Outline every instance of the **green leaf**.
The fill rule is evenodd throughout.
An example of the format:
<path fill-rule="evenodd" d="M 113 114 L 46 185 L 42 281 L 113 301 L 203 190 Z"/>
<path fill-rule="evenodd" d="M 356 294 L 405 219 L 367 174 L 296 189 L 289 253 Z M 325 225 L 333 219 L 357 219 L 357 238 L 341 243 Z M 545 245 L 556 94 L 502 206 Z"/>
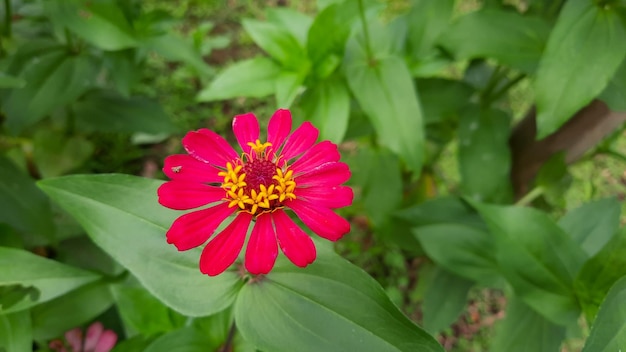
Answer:
<path fill-rule="evenodd" d="M 275 85 L 277 107 L 286 109 L 290 108 L 300 90 L 301 86 L 305 79 L 305 75 L 300 73 L 286 71 L 282 71 L 276 78 Z"/>
<path fill-rule="evenodd" d="M 362 33 L 353 37 L 348 41 L 345 58 L 345 71 L 349 86 L 360 105 L 374 126 L 380 144 L 388 148 L 402 158 L 410 170 L 419 175 L 424 159 L 424 138 L 422 118 L 422 114 L 416 92 L 407 67 L 403 59 L 397 56 L 389 54 L 391 39 L 387 30 L 376 25 L 379 22 L 371 22 L 372 46 L 375 51 L 376 58 L 369 58 L 364 41 Z"/>
<path fill-rule="evenodd" d="M 32 337 L 30 315 L 28 311 L 23 311 L 9 314 L 0 315 L 0 351 L 13 352 L 28 351 L 32 351 Z"/>
<path fill-rule="evenodd" d="M 313 65 L 313 69 L 317 73 L 319 77 L 325 77 L 324 72 L 319 70 L 323 62 L 334 55 L 340 56 L 344 52 L 346 42 L 350 33 L 352 20 L 358 15 L 358 3 L 350 1 L 346 1 L 340 4 L 333 4 L 323 9 L 320 13 L 316 15 L 308 33 L 307 48 L 307 53 Z"/>
<path fill-rule="evenodd" d="M 589 323 L 593 322 L 599 307 L 612 285 L 623 276 L 626 276 L 626 231 L 622 231 L 619 236 L 606 244 L 606 246 L 585 263 L 578 275 L 574 283 L 577 296 Z"/>
<path fill-rule="evenodd" d="M 424 122 L 426 125 L 450 120 L 455 121 L 459 120 L 460 113 L 470 102 L 470 98 L 474 91 L 471 86 L 461 81 L 435 78 L 431 79 L 423 79 L 417 80 L 418 91 L 423 110 Z"/>
<path fill-rule="evenodd" d="M 273 23 L 260 21 L 249 19 L 243 19 L 242 24 L 244 29 L 251 37 L 256 44 L 278 62 L 287 68 L 297 70 L 307 64 L 307 60 L 303 48 L 295 37 L 288 30 L 281 26 Z"/>
<path fill-rule="evenodd" d="M 316 261 L 304 269 L 295 267 L 290 263 L 280 260 L 270 274 L 248 283 L 240 292 L 235 305 L 235 321 L 244 338 L 263 350 L 282 351 L 444 351 L 434 339 L 414 324 L 395 307 L 378 284 L 362 270 L 330 252 L 319 253 Z"/>
<path fill-rule="evenodd" d="M 335 143 L 342 142 L 348 127 L 350 108 L 350 98 L 349 91 L 344 81 L 338 78 L 332 78 L 323 81 L 309 88 L 303 95 L 300 101 L 300 105 L 311 122 L 320 129 L 320 138 L 329 140 Z"/>
<path fill-rule="evenodd" d="M 44 3 L 45 10 L 53 21 L 59 26 L 68 28 L 75 34 L 81 37 L 92 44 L 104 50 L 118 50 L 136 46 L 137 44 L 132 27 L 128 22 L 123 12 L 121 7 L 117 5 L 115 1 L 107 0 L 65 0 L 63 1 L 49 1 Z"/>
<path fill-rule="evenodd" d="M 184 323 L 183 316 L 176 313 L 162 303 L 143 288 L 139 286 L 117 285 L 112 287 L 118 309 L 127 331 L 131 331 L 131 336 L 136 333 L 147 336 L 163 333 L 182 327 L 180 323 Z"/>
<path fill-rule="evenodd" d="M 33 157 L 41 176 L 45 178 L 59 176 L 80 166 L 92 155 L 94 148 L 93 143 L 81 136 L 73 136 L 68 138 L 64 133 L 59 132 L 49 129 L 40 129 L 35 132 L 33 143 L 34 148 Z"/>
<path fill-rule="evenodd" d="M 6 223 L 20 231 L 44 238 L 51 239 L 54 234 L 54 225 L 52 219 L 52 214 L 49 202 L 47 198 L 35 185 L 33 180 L 19 169 L 10 161 L 6 158 L 0 155 L 0 223 Z"/>
<path fill-rule="evenodd" d="M 8 285 L 0 286 L 0 306 L 4 309 L 9 309 L 14 305 L 20 302 L 28 297 L 32 301 L 37 301 L 39 297 L 39 290 L 33 286 L 26 286 L 18 284 Z"/>
<path fill-rule="evenodd" d="M 215 78 L 208 87 L 204 88 L 197 96 L 197 101 L 207 101 L 224 100 L 239 97 L 250 97 L 261 98 L 275 93 L 275 81 L 281 71 L 280 67 L 272 60 L 264 57 L 256 57 L 251 59 L 240 61 L 228 67 Z"/>
<path fill-rule="evenodd" d="M 370 148 L 361 148 L 358 155 L 359 166 L 367 177 L 363 184 L 362 195 L 363 205 L 374 226 L 381 227 L 389 218 L 400 205 L 402 198 L 402 176 L 398 158 L 387 150 L 383 149 L 377 150 Z"/>
<path fill-rule="evenodd" d="M 288 30 L 293 37 L 297 40 L 301 47 L 306 47 L 307 43 L 307 36 L 313 20 L 312 18 L 303 13 L 290 8 L 282 7 L 269 7 L 267 10 L 267 16 L 269 21 L 279 25 Z"/>
<path fill-rule="evenodd" d="M 23 129 L 33 124 L 56 109 L 74 101 L 90 87 L 95 83 L 96 67 L 91 58 L 85 55 L 71 56 L 64 52 L 54 51 L 40 57 L 33 58 L 30 65 L 24 70 L 21 76 L 27 83 L 23 88 L 12 90 L 5 100 L 2 107 L 6 115 L 6 126 L 12 133 L 17 134 L 23 131 Z"/>
<path fill-rule="evenodd" d="M 449 27 L 442 35 L 439 41 L 446 49 L 454 53 L 458 59 L 491 58 L 502 64 L 527 72 L 533 72 L 539 63 L 550 29 L 548 22 L 540 18 L 522 15 L 516 12 L 487 8 L 461 17 Z"/>
<path fill-rule="evenodd" d="M 200 54 L 189 41 L 173 33 L 169 33 L 161 36 L 151 37 L 146 39 L 141 43 L 148 49 L 153 50 L 167 60 L 183 62 L 195 68 L 201 75 L 206 76 L 210 74 L 211 70 Z"/>
<path fill-rule="evenodd" d="M 165 304 L 177 311 L 190 316 L 204 316 L 220 311 L 232 304 L 241 284 L 238 275 L 233 272 L 228 272 L 216 277 L 208 277 L 201 274 L 198 267 L 200 248 L 181 253 L 165 242 L 165 233 L 172 222 L 181 213 L 164 208 L 158 204 L 156 190 L 162 182 L 128 175 L 75 175 L 40 181 L 38 185 L 56 202 L 81 224 L 95 243 L 135 275 L 138 279 L 151 293 Z"/>
<path fill-rule="evenodd" d="M 566 325 L 575 322 L 580 313 L 574 294 L 572 285 L 576 275 L 586 259 L 586 253 L 545 214 L 535 209 L 511 206 L 494 206 L 471 202 L 486 222 L 495 239 L 495 255 L 503 275 L 523 301 L 549 320 L 555 324 Z"/>
<path fill-rule="evenodd" d="M 515 297 L 509 297 L 506 310 L 506 316 L 496 330 L 490 351 L 497 352 L 549 352 L 558 351 L 562 341 L 565 337 L 565 327 L 556 325 L 549 321 L 532 309 L 521 300 Z"/>
<path fill-rule="evenodd" d="M 620 218 L 621 208 L 620 202 L 614 197 L 610 197 L 586 203 L 579 207 L 570 211 L 559 220 L 559 226 L 574 239 L 590 257 L 595 255 L 600 249 L 614 237 L 618 230 Z"/>
<path fill-rule="evenodd" d="M 617 111 L 626 112 L 626 60 L 622 62 L 622 63 L 612 79 L 598 98 L 604 101 L 608 105 L 611 110 Z"/>
<path fill-rule="evenodd" d="M 458 319 L 465 307 L 469 290 L 473 286 L 473 282 L 458 276 L 442 269 L 438 268 L 435 272 L 433 282 L 427 288 L 422 305 L 423 315 L 423 324 L 425 329 L 432 334 L 438 333 L 448 327 Z"/>
<path fill-rule="evenodd" d="M 591 0 L 573 0 L 565 3 L 550 37 L 538 69 L 534 87 L 536 97 L 538 138 L 543 138 L 555 131 L 578 111 L 604 90 L 626 55 L 626 29 L 618 14 L 610 8 L 602 8 Z"/>
<path fill-rule="evenodd" d="M 582 352 L 604 352 L 621 351 L 626 345 L 626 307 L 623 302 L 626 302 L 626 277 L 623 277 L 613 285 L 601 306 L 594 324 L 591 328 L 590 335 L 586 342 Z"/>
<path fill-rule="evenodd" d="M 3 269 L 0 273 L 0 286 L 18 284 L 26 286 L 32 286 L 38 290 L 39 294 L 35 301 L 30 295 L 25 296 L 19 303 L 13 305 L 7 309 L 0 307 L 0 311 L 4 313 L 18 311 L 55 298 L 81 286 L 99 279 L 98 275 L 51 260 L 39 256 L 23 250 L 10 248 L 0 247 L 0 265 Z"/>
<path fill-rule="evenodd" d="M 499 277 L 499 273 L 494 252 L 495 250 L 493 235 L 481 229 L 466 225 L 450 223 L 444 223 L 413 228 L 412 232 L 419 240 L 429 257 L 448 271 L 467 279 L 478 282 L 492 283 Z"/>
<path fill-rule="evenodd" d="M 480 229 L 486 229 L 484 222 L 469 205 L 460 198 L 449 196 L 444 196 L 428 200 L 423 203 L 398 211 L 394 215 L 411 223 L 415 226 L 421 226 L 451 223 L 463 224 Z"/>
<path fill-rule="evenodd" d="M 153 342 L 154 338 L 148 338 L 142 335 L 138 335 L 131 338 L 119 341 L 111 351 L 112 352 L 130 352 L 143 351 Z"/>
<path fill-rule="evenodd" d="M 21 88 L 25 86 L 26 82 L 25 80 L 21 78 L 8 75 L 4 73 L 0 72 L 0 89 L 13 88 Z"/>
<path fill-rule="evenodd" d="M 413 59 L 424 59 L 433 54 L 435 44 L 437 39 L 445 29 L 449 27 L 449 23 L 454 5 L 454 0 L 415 0 L 407 19 L 408 24 L 407 41 L 407 50 Z"/>
<path fill-rule="evenodd" d="M 214 348 L 209 344 L 210 342 L 204 334 L 192 327 L 187 327 L 170 332 L 158 338 L 142 351 L 147 352 L 160 352 L 164 351 L 173 352 L 205 352 L 209 350 L 216 350 L 214 349 L 220 346 L 213 346 Z"/>
<path fill-rule="evenodd" d="M 143 97 L 124 98 L 114 91 L 102 90 L 93 90 L 73 106 L 76 119 L 76 129 L 87 132 L 95 131 L 102 132 L 136 132 L 155 133 L 171 132 L 175 129 L 169 117 L 157 102 Z"/>
<path fill-rule="evenodd" d="M 33 338 L 38 339 L 45 340 L 60 336 L 66 331 L 86 323 L 95 318 L 111 307 L 114 302 L 107 283 L 102 281 L 98 281 L 84 286 L 57 298 L 34 307 L 31 311 L 33 330 Z"/>
<path fill-rule="evenodd" d="M 510 132 L 510 119 L 507 114 L 498 110 L 484 110 L 477 107 L 465 108 L 461 114 L 458 133 L 459 139 L 459 148 L 458 152 L 459 168 L 461 176 L 461 188 L 463 193 L 477 200 L 485 200 L 498 203 L 509 202 L 512 196 L 510 177 L 511 158 L 508 143 Z"/>

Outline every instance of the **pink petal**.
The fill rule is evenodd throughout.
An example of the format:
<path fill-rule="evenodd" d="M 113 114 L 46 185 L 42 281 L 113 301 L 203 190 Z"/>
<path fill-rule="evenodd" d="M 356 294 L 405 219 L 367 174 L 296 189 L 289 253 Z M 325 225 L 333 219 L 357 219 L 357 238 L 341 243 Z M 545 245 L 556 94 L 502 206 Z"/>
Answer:
<path fill-rule="evenodd" d="M 76 328 L 66 332 L 64 336 L 65 336 L 66 341 L 67 341 L 74 352 L 82 352 L 83 333 L 81 329 L 80 328 Z"/>
<path fill-rule="evenodd" d="M 255 142 L 259 137 L 260 129 L 258 121 L 255 115 L 251 113 L 240 115 L 235 116 L 232 123 L 232 128 L 236 138 L 244 153 L 250 153 L 251 147 L 246 143 L 251 142 Z"/>
<path fill-rule="evenodd" d="M 337 145 L 329 141 L 322 141 L 307 151 L 289 167 L 296 175 L 308 172 L 309 171 L 319 165 L 330 162 L 336 162 L 340 160 L 340 155 L 337 149 Z"/>
<path fill-rule="evenodd" d="M 207 241 L 221 223 L 238 208 L 229 208 L 227 203 L 221 203 L 221 204 L 205 209 L 186 214 L 176 219 L 166 234 L 167 242 L 176 246 L 179 251 L 182 251 L 197 247 Z"/>
<path fill-rule="evenodd" d="M 201 183 L 181 181 L 170 181 L 161 185 L 157 191 L 159 204 L 172 209 L 181 210 L 193 209 L 198 207 L 222 200 L 226 195 L 224 190 L 219 187 L 206 185 Z"/>
<path fill-rule="evenodd" d="M 252 219 L 252 215 L 244 212 L 242 212 L 220 233 L 214 239 L 209 242 L 202 252 L 200 260 L 200 268 L 201 272 L 210 276 L 215 276 L 220 274 L 226 270 L 237 258 L 243 246 L 247 233 L 248 228 Z"/>
<path fill-rule="evenodd" d="M 102 334 L 95 348 L 94 352 L 108 352 L 113 349 L 117 341 L 117 336 L 114 331 L 109 330 L 105 330 Z"/>
<path fill-rule="evenodd" d="M 317 139 L 320 132 L 311 123 L 307 121 L 294 131 L 285 144 L 285 146 L 281 153 L 285 161 L 289 160 L 298 155 L 311 148 Z"/>
<path fill-rule="evenodd" d="M 270 119 L 268 125 L 268 136 L 267 141 L 271 143 L 274 151 L 278 151 L 281 146 L 291 131 L 292 125 L 292 119 L 290 111 L 283 109 L 278 109 L 273 115 Z"/>
<path fill-rule="evenodd" d="M 272 224 L 271 217 L 268 213 L 258 216 L 247 245 L 245 260 L 245 266 L 248 272 L 256 275 L 269 273 L 273 267 L 278 254 L 278 249 L 276 236 Z"/>
<path fill-rule="evenodd" d="M 346 220 L 338 215 L 328 208 L 315 205 L 310 202 L 305 201 L 301 199 L 296 199 L 286 203 L 304 223 L 308 227 L 319 236 L 334 242 L 339 239 L 344 235 L 350 231 L 350 223 Z"/>
<path fill-rule="evenodd" d="M 340 185 L 349 179 L 351 175 L 351 173 L 347 164 L 339 162 L 330 162 L 318 166 L 314 168 L 307 173 L 299 176 L 294 179 L 298 187 L 324 186 L 329 187 Z"/>
<path fill-rule="evenodd" d="M 190 155 L 200 161 L 212 164 L 221 167 L 225 167 L 227 162 L 231 162 L 239 157 L 233 148 L 228 143 L 225 139 L 216 133 L 207 129 L 199 129 L 201 130 L 188 132 L 182 141 L 183 146 Z"/>
<path fill-rule="evenodd" d="M 351 205 L 353 200 L 353 191 L 350 187 L 344 186 L 338 186 L 328 187 L 318 186 L 320 187 L 296 188 L 295 194 L 298 199 L 302 198 L 312 203 L 322 207 L 331 208 L 339 208 Z"/>
<path fill-rule="evenodd" d="M 271 214 L 276 228 L 276 233 L 281 249 L 287 258 L 297 266 L 304 267 L 313 262 L 316 257 L 316 249 L 310 237 L 289 218 L 283 210 L 279 209 Z"/>
<path fill-rule="evenodd" d="M 85 338 L 84 349 L 85 352 L 92 352 L 95 347 L 100 339 L 102 333 L 103 333 L 104 329 L 103 325 L 99 322 L 95 322 L 91 324 L 87 330 Z"/>
<path fill-rule="evenodd" d="M 185 154 L 170 155 L 165 159 L 163 171 L 171 180 L 190 181 L 204 183 L 223 183 L 223 177 L 217 174 L 221 171 L 210 164 L 200 161 L 189 155 Z"/>

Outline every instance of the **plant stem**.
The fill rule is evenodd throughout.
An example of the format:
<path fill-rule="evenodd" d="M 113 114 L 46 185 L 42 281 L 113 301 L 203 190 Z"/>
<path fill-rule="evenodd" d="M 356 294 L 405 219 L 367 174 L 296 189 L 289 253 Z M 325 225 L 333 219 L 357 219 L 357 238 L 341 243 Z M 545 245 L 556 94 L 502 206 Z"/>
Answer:
<path fill-rule="evenodd" d="M 364 37 L 365 43 L 365 47 L 368 60 L 370 63 L 374 61 L 374 59 L 370 43 L 370 39 L 369 32 L 365 15 L 364 5 L 363 4 L 363 0 L 358 0 L 359 10 L 360 17 L 363 28 Z"/>
<path fill-rule="evenodd" d="M 521 81 L 523 79 L 527 76 L 526 75 L 522 73 L 520 73 L 512 79 L 500 89 L 496 91 L 496 92 L 485 98 L 488 106 L 489 105 L 496 101 L 511 88 Z"/>
<path fill-rule="evenodd" d="M 517 206 L 526 206 L 530 204 L 533 201 L 544 193 L 544 188 L 540 186 L 538 186 L 525 195 L 519 200 L 514 204 Z"/>
<path fill-rule="evenodd" d="M 5 24 L 4 33 L 9 39 L 12 35 L 12 12 L 11 1 L 9 0 L 4 0 L 5 14 Z"/>
<path fill-rule="evenodd" d="M 235 322 L 233 322 L 228 333 L 227 338 L 223 346 L 222 347 L 219 352 L 230 352 L 231 350 L 231 346 L 233 343 L 236 330 L 236 327 Z"/>

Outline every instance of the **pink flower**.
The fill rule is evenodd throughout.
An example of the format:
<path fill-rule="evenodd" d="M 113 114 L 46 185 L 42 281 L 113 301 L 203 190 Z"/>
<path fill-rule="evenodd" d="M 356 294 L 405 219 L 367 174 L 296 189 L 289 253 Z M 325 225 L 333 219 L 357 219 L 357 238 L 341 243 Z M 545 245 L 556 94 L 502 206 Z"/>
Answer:
<path fill-rule="evenodd" d="M 182 251 L 200 246 L 209 240 L 218 227 L 227 217 L 236 213 L 234 220 L 205 246 L 200 259 L 200 270 L 211 277 L 220 274 L 235 262 L 246 240 L 249 227 L 253 223 L 245 255 L 245 267 L 251 274 L 267 274 L 273 267 L 280 247 L 285 256 L 299 267 L 305 267 L 316 259 L 316 249 L 311 239 L 284 211 L 290 208 L 315 234 L 334 242 L 350 231 L 350 223 L 331 210 L 351 205 L 353 197 L 352 188 L 342 185 L 351 175 L 347 164 L 339 162 L 340 156 L 336 145 L 328 141 L 316 143 L 319 132 L 311 123 L 305 122 L 291 134 L 292 122 L 289 110 L 277 110 L 269 121 L 266 143 L 259 140 L 260 129 L 257 118 L 251 113 L 236 116 L 232 123 L 235 136 L 243 151 L 240 156 L 221 136 L 207 129 L 189 132 L 181 141 L 188 154 L 173 155 L 166 158 L 163 171 L 172 180 L 163 184 L 158 190 L 160 205 L 179 210 L 192 209 L 212 204 L 212 206 L 183 215 L 176 219 L 167 233 L 167 241 Z"/>
<path fill-rule="evenodd" d="M 69 345 L 70 349 L 68 350 L 62 340 L 54 340 L 49 343 L 49 348 L 57 352 L 109 352 L 115 345 L 117 341 L 117 335 L 112 330 L 104 330 L 103 325 L 99 322 L 95 322 L 89 326 L 85 337 L 83 340 L 83 333 L 82 329 L 78 328 L 73 329 L 65 333 L 65 339 Z"/>

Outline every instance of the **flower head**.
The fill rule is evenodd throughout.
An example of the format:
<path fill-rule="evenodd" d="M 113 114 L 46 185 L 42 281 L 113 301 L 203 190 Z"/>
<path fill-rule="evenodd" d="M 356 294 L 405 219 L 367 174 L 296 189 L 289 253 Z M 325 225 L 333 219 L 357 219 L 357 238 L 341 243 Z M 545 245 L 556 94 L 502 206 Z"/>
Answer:
<path fill-rule="evenodd" d="M 351 177 L 347 164 L 339 162 L 340 157 L 336 145 L 328 141 L 316 143 L 319 131 L 308 122 L 304 123 L 291 134 L 292 120 L 289 110 L 277 110 L 269 121 L 266 141 L 261 141 L 258 119 L 251 113 L 236 116 L 233 120 L 233 131 L 243 153 L 238 154 L 223 137 L 205 128 L 187 133 L 182 142 L 188 154 L 174 155 L 165 158 L 164 173 L 171 179 L 158 189 L 159 203 L 171 209 L 186 210 L 212 205 L 177 218 L 167 233 L 167 241 L 182 251 L 200 246 L 207 242 L 200 259 L 200 270 L 207 275 L 218 275 L 235 262 L 248 236 L 248 230 L 252 224 L 245 254 L 245 267 L 251 274 L 266 274 L 273 268 L 280 247 L 285 256 L 298 266 L 304 267 L 316 259 L 316 251 L 312 240 L 284 211 L 290 209 L 316 234 L 334 242 L 350 231 L 350 223 L 331 210 L 352 204 L 353 193 L 350 187 L 340 185 Z M 212 237 L 219 225 L 234 213 L 236 217 L 223 231 Z"/>
<path fill-rule="evenodd" d="M 103 325 L 99 322 L 95 322 L 89 326 L 85 335 L 83 338 L 83 331 L 81 328 L 77 328 L 70 330 L 65 333 L 65 339 L 69 345 L 69 349 L 67 349 L 65 344 L 61 339 L 54 340 L 49 343 L 49 348 L 57 352 L 109 352 L 115 345 L 117 341 L 117 335 L 112 330 L 104 330 Z"/>

